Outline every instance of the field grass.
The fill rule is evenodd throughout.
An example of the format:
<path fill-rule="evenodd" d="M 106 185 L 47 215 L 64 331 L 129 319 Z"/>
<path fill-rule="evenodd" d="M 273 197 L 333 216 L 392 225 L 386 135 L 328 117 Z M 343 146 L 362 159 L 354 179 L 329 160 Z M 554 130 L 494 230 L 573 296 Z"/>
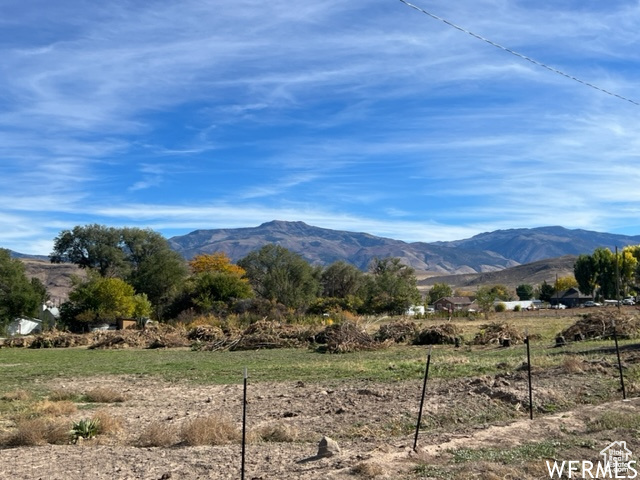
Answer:
<path fill-rule="evenodd" d="M 199 384 L 241 384 L 244 367 L 248 369 L 250 381 L 264 382 L 291 381 L 318 382 L 354 380 L 371 380 L 379 383 L 422 378 L 428 347 L 402 345 L 379 350 L 340 354 L 322 354 L 309 349 L 277 349 L 273 350 L 200 352 L 183 349 L 121 350 L 90 350 L 83 348 L 49 349 L 25 349 L 17 348 L 0 350 L 1 368 L 4 374 L 0 376 L 0 395 L 22 389 L 35 393 L 44 392 L 43 383 L 56 379 L 102 375 L 138 375 L 172 381 L 184 381 Z M 511 347 L 465 345 L 459 348 L 445 345 L 433 347 L 430 377 L 449 379 L 491 374 L 520 367 L 526 362 L 526 352 L 524 344 Z M 611 341 L 593 341 L 574 343 L 562 348 L 554 348 L 554 336 L 576 320 L 572 317 L 547 314 L 508 318 L 504 320 L 537 337 L 531 344 L 533 367 L 543 368 L 561 366 L 566 360 L 566 353 L 573 353 L 584 359 L 610 357 L 609 362 L 615 362 L 615 355 L 602 350 L 613 346 Z M 483 319 L 474 321 L 453 319 L 455 323 L 462 328 L 466 339 L 470 339 L 487 322 Z M 421 320 L 421 327 L 442 323 L 443 319 Z M 635 382 L 640 374 L 634 366 L 627 373 Z M 630 348 L 637 340 L 620 341 L 621 348 Z M 504 321 L 493 317 L 492 321 Z"/>

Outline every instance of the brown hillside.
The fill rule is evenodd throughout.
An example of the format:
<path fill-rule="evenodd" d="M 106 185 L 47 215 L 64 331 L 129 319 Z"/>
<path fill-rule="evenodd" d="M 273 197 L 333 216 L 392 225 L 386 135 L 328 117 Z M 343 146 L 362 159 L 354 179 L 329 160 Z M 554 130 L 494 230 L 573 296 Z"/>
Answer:
<path fill-rule="evenodd" d="M 49 299 L 55 304 L 59 304 L 67 300 L 69 292 L 72 286 L 72 281 L 71 279 L 73 275 L 84 276 L 86 273 L 74 264 L 53 264 L 48 261 L 24 258 L 20 260 L 25 264 L 26 273 L 29 278 L 38 278 L 45 286 L 49 295 Z"/>
<path fill-rule="evenodd" d="M 573 269 L 577 256 L 567 255 L 561 257 L 542 260 L 494 272 L 455 275 L 433 276 L 419 280 L 418 285 L 421 290 L 427 290 L 436 283 L 445 283 L 454 288 L 467 288 L 474 290 L 480 286 L 501 284 L 514 289 L 521 284 L 539 285 L 544 281 L 551 283 L 555 282 L 556 276 L 560 277 L 573 275 Z"/>

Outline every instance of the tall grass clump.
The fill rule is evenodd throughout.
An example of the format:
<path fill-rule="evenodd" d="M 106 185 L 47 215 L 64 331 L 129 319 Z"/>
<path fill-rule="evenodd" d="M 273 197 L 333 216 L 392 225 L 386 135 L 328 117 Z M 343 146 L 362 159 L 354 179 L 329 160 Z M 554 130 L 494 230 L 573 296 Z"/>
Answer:
<path fill-rule="evenodd" d="M 84 396 L 87 402 L 98 403 L 118 403 L 126 401 L 126 396 L 121 392 L 115 389 L 106 387 L 99 387 L 86 392 Z"/>
<path fill-rule="evenodd" d="M 207 445 L 213 446 L 239 442 L 241 439 L 241 431 L 230 421 L 217 415 L 211 415 L 194 419 L 186 423 L 183 427 L 180 435 L 181 439 L 185 444 L 190 446 Z"/>

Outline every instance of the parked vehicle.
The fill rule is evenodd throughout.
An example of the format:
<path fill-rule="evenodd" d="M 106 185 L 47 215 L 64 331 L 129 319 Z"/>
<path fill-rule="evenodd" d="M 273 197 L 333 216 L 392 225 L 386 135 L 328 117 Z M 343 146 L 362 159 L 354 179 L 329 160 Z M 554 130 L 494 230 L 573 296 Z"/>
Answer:
<path fill-rule="evenodd" d="M 635 299 L 632 297 L 628 297 L 624 299 L 623 298 L 622 303 L 624 305 L 635 305 Z"/>
<path fill-rule="evenodd" d="M 597 302 L 592 301 L 588 301 L 583 304 L 584 307 L 598 307 L 602 306 L 602 304 Z"/>
<path fill-rule="evenodd" d="M 553 309 L 565 309 L 567 308 L 566 305 L 562 304 L 557 304 L 549 306 L 551 307 L 549 308 Z"/>

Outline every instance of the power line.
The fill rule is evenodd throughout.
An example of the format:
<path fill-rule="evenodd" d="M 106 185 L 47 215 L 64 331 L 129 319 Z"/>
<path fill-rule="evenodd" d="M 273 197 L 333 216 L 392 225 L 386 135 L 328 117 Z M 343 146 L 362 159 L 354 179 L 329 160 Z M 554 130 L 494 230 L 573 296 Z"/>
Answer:
<path fill-rule="evenodd" d="M 559 70 L 553 67 L 547 65 L 532 58 L 501 45 L 438 16 L 423 9 L 404 0 L 398 0 L 403 4 L 445 24 L 469 35 L 475 38 L 495 47 L 527 61 L 535 65 L 546 69 L 552 72 L 565 77 L 569 79 L 601 92 L 633 104 L 640 107 L 640 103 L 628 98 L 600 87 Z"/>

